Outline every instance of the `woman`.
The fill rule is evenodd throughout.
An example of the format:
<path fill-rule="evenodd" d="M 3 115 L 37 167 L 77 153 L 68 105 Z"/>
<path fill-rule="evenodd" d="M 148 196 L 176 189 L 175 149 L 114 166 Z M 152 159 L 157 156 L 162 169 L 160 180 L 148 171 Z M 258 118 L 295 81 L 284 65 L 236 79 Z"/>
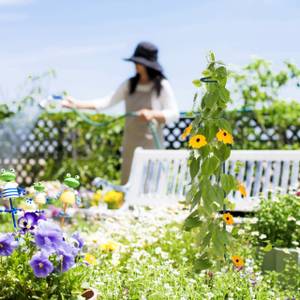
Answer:
<path fill-rule="evenodd" d="M 158 131 L 161 141 L 163 138 L 162 129 L 164 123 L 176 121 L 179 116 L 178 108 L 174 96 L 172 88 L 163 73 L 163 70 L 158 61 L 158 50 L 156 46 L 148 42 L 141 42 L 137 46 L 133 55 L 129 58 L 124 60 L 135 63 L 136 75 L 122 83 L 121 85 L 111 96 L 101 100 L 85 101 L 78 101 L 69 96 L 63 104 L 66 107 L 75 107 L 79 109 L 93 109 L 100 111 L 116 104 L 123 100 L 125 101 L 126 112 L 137 112 L 137 117 L 126 117 L 122 156 L 123 160 L 122 167 L 122 176 L 121 181 L 124 185 L 128 180 L 133 154 L 136 147 L 142 147 L 148 149 L 155 148 L 153 137 L 147 125 L 148 122 L 154 120 L 159 122 Z"/>

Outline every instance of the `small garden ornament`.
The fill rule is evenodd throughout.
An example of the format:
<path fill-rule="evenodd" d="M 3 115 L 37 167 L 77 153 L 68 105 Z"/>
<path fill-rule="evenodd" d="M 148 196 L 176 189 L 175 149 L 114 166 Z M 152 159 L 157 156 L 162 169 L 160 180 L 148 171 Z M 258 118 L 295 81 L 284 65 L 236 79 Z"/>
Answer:
<path fill-rule="evenodd" d="M 15 215 L 19 209 L 18 209 L 13 206 L 13 198 L 18 198 L 24 195 L 25 194 L 25 190 L 21 188 L 18 187 L 18 185 L 15 180 L 16 180 L 16 175 L 14 170 L 13 169 L 7 170 L 2 169 L 0 175 L 0 180 L 5 182 L 4 188 L 3 189 L 1 194 L 0 192 L 0 197 L 8 200 L 10 208 L 2 211 L 1 212 L 11 213 L 14 228 L 16 229 L 17 227 Z"/>
<path fill-rule="evenodd" d="M 63 204 L 63 215 L 61 221 L 61 225 L 63 226 L 66 214 L 67 209 L 69 205 L 73 205 L 76 203 L 81 203 L 76 190 L 75 192 L 75 189 L 80 186 L 79 177 L 77 174 L 74 178 L 68 173 L 65 178 L 63 184 L 64 182 L 65 188 L 64 190 L 61 194 L 59 198 L 60 200 Z"/>

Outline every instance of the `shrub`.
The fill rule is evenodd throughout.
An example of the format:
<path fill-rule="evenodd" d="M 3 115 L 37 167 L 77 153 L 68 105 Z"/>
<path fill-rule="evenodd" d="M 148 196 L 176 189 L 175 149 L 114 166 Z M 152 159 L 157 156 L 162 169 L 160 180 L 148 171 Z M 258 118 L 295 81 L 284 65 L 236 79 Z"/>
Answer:
<path fill-rule="evenodd" d="M 252 230 L 257 231 L 262 235 L 266 235 L 266 239 L 275 247 L 283 247 L 294 248 L 295 246 L 299 246 L 300 236 L 300 214 L 299 197 L 287 194 L 289 195 L 279 195 L 272 199 L 262 199 L 260 207 L 256 215 L 258 220 L 253 226 Z"/>

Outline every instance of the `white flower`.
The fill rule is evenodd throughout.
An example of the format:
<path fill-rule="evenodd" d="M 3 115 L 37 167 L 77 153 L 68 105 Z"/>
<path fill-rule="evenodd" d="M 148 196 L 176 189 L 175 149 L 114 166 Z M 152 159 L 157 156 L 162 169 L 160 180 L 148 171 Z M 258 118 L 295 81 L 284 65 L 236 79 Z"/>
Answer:
<path fill-rule="evenodd" d="M 239 229 L 238 231 L 238 235 L 242 235 L 245 234 L 245 230 L 243 229 Z"/>
<path fill-rule="evenodd" d="M 160 254 L 162 253 L 162 249 L 160 247 L 156 247 L 158 248 L 155 248 L 155 254 L 159 255 Z"/>
<path fill-rule="evenodd" d="M 300 226 L 300 220 L 298 220 L 297 222 L 296 220 L 296 225 Z"/>
<path fill-rule="evenodd" d="M 250 223 L 255 224 L 258 222 L 258 218 L 255 217 L 250 219 Z"/>
<path fill-rule="evenodd" d="M 167 259 L 169 255 L 168 254 L 167 252 L 161 252 L 161 256 L 163 259 Z"/>
<path fill-rule="evenodd" d="M 287 221 L 296 221 L 296 220 L 293 216 L 289 216 L 287 219 Z"/>
<path fill-rule="evenodd" d="M 264 239 L 268 237 L 264 234 L 262 234 L 258 237 L 263 240 Z"/>
<path fill-rule="evenodd" d="M 298 246 L 299 244 L 300 243 L 296 241 L 292 241 L 292 243 L 294 246 Z"/>
<path fill-rule="evenodd" d="M 254 231 L 250 233 L 252 234 L 250 235 L 255 236 L 259 236 L 259 232 L 258 231 Z"/>
<path fill-rule="evenodd" d="M 226 227 L 226 231 L 230 233 L 232 232 L 233 226 L 231 225 L 227 225 Z"/>

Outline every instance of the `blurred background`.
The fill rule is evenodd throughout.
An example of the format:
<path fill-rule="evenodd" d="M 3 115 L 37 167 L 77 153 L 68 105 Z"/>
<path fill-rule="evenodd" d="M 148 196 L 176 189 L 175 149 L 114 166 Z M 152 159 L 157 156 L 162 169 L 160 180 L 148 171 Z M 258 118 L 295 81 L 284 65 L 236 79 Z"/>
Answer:
<path fill-rule="evenodd" d="M 153 0 L 149 1 L 131 0 L 91 0 L 87 1 L 73 0 L 0 0 L 0 36 L 1 40 L 0 55 L 0 102 L 16 97 L 17 88 L 29 74 L 39 74 L 53 68 L 58 76 L 52 81 L 49 90 L 53 93 L 63 90 L 80 99 L 91 99 L 104 96 L 111 92 L 125 79 L 133 74 L 133 65 L 121 60 L 132 54 L 137 43 L 142 40 L 152 41 L 160 47 L 160 60 L 175 91 L 181 111 L 187 111 L 191 108 L 194 89 L 191 83 L 192 79 L 199 77 L 206 63 L 205 56 L 209 50 L 213 50 L 218 58 L 227 63 L 231 68 L 236 69 L 250 62 L 251 57 L 256 56 L 272 61 L 274 68 L 281 68 L 284 60 L 290 60 L 299 64 L 300 58 L 298 32 L 300 25 L 300 2 L 296 0 L 190 0 L 186 1 L 174 0 Z M 297 98 L 300 89 L 289 88 L 282 91 L 289 98 Z M 120 106 L 108 111 L 118 113 L 123 110 Z"/>

